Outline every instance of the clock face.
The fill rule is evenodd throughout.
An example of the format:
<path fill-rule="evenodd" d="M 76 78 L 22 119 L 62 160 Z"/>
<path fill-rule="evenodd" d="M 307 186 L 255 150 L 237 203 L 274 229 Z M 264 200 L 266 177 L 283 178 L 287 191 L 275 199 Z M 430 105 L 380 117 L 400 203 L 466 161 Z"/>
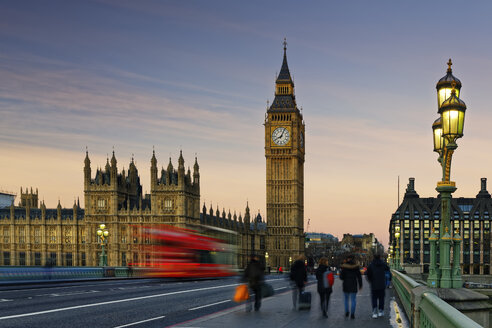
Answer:
<path fill-rule="evenodd" d="M 300 147 L 303 148 L 304 148 L 304 136 L 302 132 L 300 134 Z"/>
<path fill-rule="evenodd" d="M 288 130 L 284 127 L 279 127 L 275 129 L 272 134 L 272 138 L 273 142 L 277 145 L 282 146 L 286 145 L 290 138 L 290 134 Z"/>

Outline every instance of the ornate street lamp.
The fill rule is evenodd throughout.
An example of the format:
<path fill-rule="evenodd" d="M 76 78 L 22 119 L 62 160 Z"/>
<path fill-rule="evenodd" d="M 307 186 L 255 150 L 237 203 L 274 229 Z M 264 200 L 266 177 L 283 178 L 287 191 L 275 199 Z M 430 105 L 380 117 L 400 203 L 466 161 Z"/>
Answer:
<path fill-rule="evenodd" d="M 461 285 L 461 275 L 453 269 L 453 277 L 451 276 L 450 255 L 451 244 L 453 240 L 451 226 L 450 227 L 451 195 L 456 189 L 455 182 L 450 180 L 451 164 L 452 156 L 457 147 L 456 140 L 463 136 L 464 123 L 466 107 L 465 103 L 459 98 L 461 86 L 461 81 L 452 75 L 451 64 L 451 58 L 448 63 L 447 75 L 440 79 L 436 85 L 438 101 L 438 112 L 441 116 L 432 124 L 434 151 L 440 155 L 438 159 L 442 168 L 442 179 L 437 184 L 436 190 L 440 193 L 441 199 L 441 220 L 439 238 L 440 260 L 440 265 L 439 270 L 431 264 L 428 281 L 428 285 L 433 287 L 450 288 L 456 285 Z M 433 235 L 434 240 L 437 240 L 437 236 Z"/>
<path fill-rule="evenodd" d="M 269 253 L 267 252 L 265 252 L 265 261 L 267 272 L 270 273 L 269 266 Z"/>
<path fill-rule="evenodd" d="M 388 261 L 391 268 L 395 267 L 394 266 L 394 260 L 393 251 L 393 247 L 391 244 L 389 247 L 389 254 Z"/>
<path fill-rule="evenodd" d="M 100 257 L 99 266 L 107 266 L 107 258 L 104 248 L 105 240 L 107 244 L 107 242 L 106 238 L 108 237 L 109 233 L 107 229 L 106 228 L 105 224 L 100 224 L 99 228 L 97 231 L 97 235 L 99 236 L 101 243 L 101 247 L 102 249 Z"/>
<path fill-rule="evenodd" d="M 395 231 L 394 235 L 396 240 L 396 244 L 395 249 L 396 249 L 395 258 L 395 267 L 394 265 L 395 270 L 401 270 L 400 261 L 399 245 L 400 231 L 400 226 L 398 225 L 395 226 Z"/>

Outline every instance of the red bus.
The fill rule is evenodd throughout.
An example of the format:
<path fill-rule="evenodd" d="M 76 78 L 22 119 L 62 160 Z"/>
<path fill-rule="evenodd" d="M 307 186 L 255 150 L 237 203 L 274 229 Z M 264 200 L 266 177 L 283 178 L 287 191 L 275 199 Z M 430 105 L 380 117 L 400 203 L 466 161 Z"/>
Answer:
<path fill-rule="evenodd" d="M 141 247 L 141 253 L 143 256 L 143 261 L 139 263 L 129 263 L 133 267 L 139 267 L 138 271 L 145 276 L 152 277 L 160 277 L 173 278 L 182 277 L 187 278 L 220 277 L 235 275 L 237 273 L 236 268 L 236 259 L 235 244 L 223 239 L 211 237 L 193 230 L 178 228 L 167 225 L 153 225 L 141 227 L 141 240 L 145 242 Z M 222 234 L 226 233 L 235 233 L 224 229 L 220 229 Z"/>

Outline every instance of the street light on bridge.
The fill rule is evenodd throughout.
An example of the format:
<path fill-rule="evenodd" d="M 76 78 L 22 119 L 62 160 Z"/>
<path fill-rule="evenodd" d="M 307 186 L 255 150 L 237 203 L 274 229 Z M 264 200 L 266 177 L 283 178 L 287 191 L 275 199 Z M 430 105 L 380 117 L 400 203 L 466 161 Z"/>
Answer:
<path fill-rule="evenodd" d="M 399 245 L 400 231 L 400 226 L 398 225 L 395 226 L 395 231 L 394 235 L 396 240 L 395 251 L 395 262 L 394 269 L 397 270 L 401 270 L 400 261 Z"/>
<path fill-rule="evenodd" d="M 451 67 L 452 63 L 450 58 L 448 64 L 447 74 L 439 80 L 436 86 L 438 101 L 438 112 L 441 116 L 432 123 L 433 135 L 434 151 L 439 154 L 438 161 L 441 165 L 442 169 L 442 179 L 437 184 L 436 190 L 440 193 L 441 199 L 441 222 L 439 228 L 439 240 L 440 258 L 439 271 L 435 266 L 429 269 L 435 270 L 435 276 L 429 275 L 428 285 L 432 287 L 451 288 L 458 288 L 462 285 L 459 261 L 453 261 L 453 270 L 451 270 L 450 261 L 451 242 L 455 242 L 455 249 L 459 249 L 460 237 L 453 238 L 450 221 L 451 201 L 451 194 L 457 189 L 454 182 L 450 180 L 451 162 L 453 153 L 457 148 L 456 140 L 463 136 L 464 123 L 466 107 L 465 103 L 459 98 L 461 86 L 460 80 L 453 76 Z"/>
<path fill-rule="evenodd" d="M 98 231 L 97 229 L 97 235 L 99 236 L 101 243 L 101 247 L 102 249 L 99 262 L 99 266 L 107 266 L 107 258 L 104 248 L 105 240 L 107 244 L 107 242 L 106 238 L 108 237 L 109 233 L 107 229 L 106 228 L 105 224 L 101 224 L 100 223 Z"/>

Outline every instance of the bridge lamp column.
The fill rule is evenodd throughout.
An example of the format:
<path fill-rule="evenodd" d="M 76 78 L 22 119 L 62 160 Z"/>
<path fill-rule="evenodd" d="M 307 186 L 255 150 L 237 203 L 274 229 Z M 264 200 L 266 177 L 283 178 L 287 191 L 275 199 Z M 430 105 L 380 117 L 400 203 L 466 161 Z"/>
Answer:
<path fill-rule="evenodd" d="M 99 266 L 107 266 L 107 255 L 106 255 L 104 246 L 107 242 L 107 238 L 109 234 L 109 232 L 106 228 L 105 224 L 101 224 L 100 223 L 98 231 L 97 229 L 97 235 L 99 236 L 101 248 L 101 252 L 99 262 Z"/>
<path fill-rule="evenodd" d="M 461 275 L 455 277 L 456 283 L 451 275 L 450 255 L 451 245 L 453 240 L 450 220 L 451 216 L 451 195 L 456 189 L 455 182 L 450 181 L 450 176 L 452 156 L 457 147 L 456 140 L 463 136 L 464 123 L 466 107 L 465 103 L 457 97 L 456 82 L 452 80 L 451 85 L 452 87 L 450 96 L 441 103 L 440 95 L 447 94 L 440 89 L 439 82 L 437 86 L 438 92 L 438 112 L 441 116 L 432 124 L 433 134 L 434 151 L 439 154 L 438 161 L 441 165 L 442 169 L 442 179 L 437 184 L 436 190 L 440 193 L 441 199 L 441 218 L 439 238 L 440 258 L 440 288 L 451 288 L 456 284 L 461 286 Z"/>
<path fill-rule="evenodd" d="M 395 231 L 394 235 L 396 240 L 396 244 L 395 249 L 396 249 L 395 258 L 395 264 L 394 269 L 397 270 L 401 270 L 400 261 L 399 245 L 400 231 L 400 226 L 398 225 L 395 226 Z"/>

